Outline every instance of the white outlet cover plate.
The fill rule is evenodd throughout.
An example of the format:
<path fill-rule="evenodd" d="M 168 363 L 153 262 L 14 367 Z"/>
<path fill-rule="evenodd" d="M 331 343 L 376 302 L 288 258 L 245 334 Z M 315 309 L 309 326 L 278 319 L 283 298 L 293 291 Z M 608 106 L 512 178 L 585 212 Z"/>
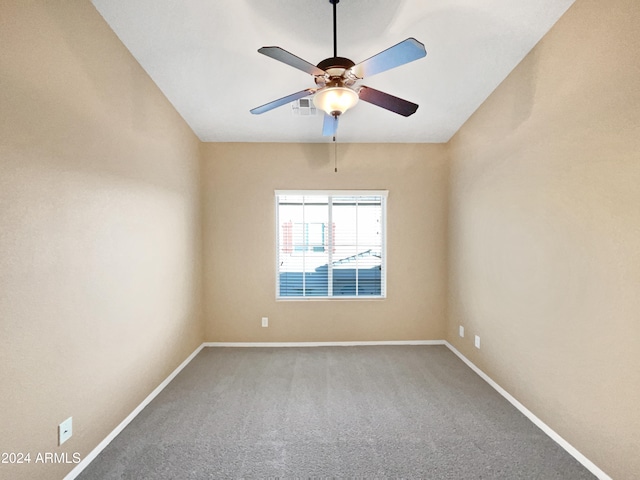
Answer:
<path fill-rule="evenodd" d="M 477 334 L 475 337 L 475 347 L 479 349 L 480 347 L 480 338 Z"/>
<path fill-rule="evenodd" d="M 72 417 L 70 417 L 58 425 L 58 444 L 61 445 L 67 441 L 72 435 Z"/>
<path fill-rule="evenodd" d="M 459 335 L 460 337 L 464 337 L 464 326 L 459 326 Z"/>
<path fill-rule="evenodd" d="M 268 327 L 268 317 L 262 317 L 262 327 Z"/>

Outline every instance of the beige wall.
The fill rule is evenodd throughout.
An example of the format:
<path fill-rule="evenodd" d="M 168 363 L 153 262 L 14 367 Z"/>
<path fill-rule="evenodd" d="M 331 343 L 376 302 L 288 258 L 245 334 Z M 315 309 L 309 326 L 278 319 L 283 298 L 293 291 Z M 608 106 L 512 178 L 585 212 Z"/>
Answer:
<path fill-rule="evenodd" d="M 200 307 L 199 142 L 88 1 L 15 1 L 0 2 L 0 431 L 0 452 L 31 452 L 32 464 L 16 466 L 0 465 L 0 477 L 15 479 L 60 478 L 74 466 L 34 464 L 37 453 L 79 452 L 84 457 L 203 341 Z M 73 415 L 74 435 L 64 446 L 57 447 L 57 424 Z"/>
<path fill-rule="evenodd" d="M 203 144 L 204 249 L 206 340 L 239 342 L 410 340 L 442 339 L 445 333 L 446 273 L 446 200 L 448 164 L 444 145 L 372 145 L 360 144 L 338 145 L 338 174 L 333 169 L 333 146 L 328 144 Z M 388 297 L 383 300 L 351 301 L 275 301 L 275 230 L 274 193 L 275 189 L 389 189 L 387 236 Z M 261 328 L 261 316 L 269 316 L 269 328 Z"/>
<path fill-rule="evenodd" d="M 451 141 L 450 294 L 448 338 L 453 344 L 557 432 L 615 479 L 631 479 L 640 476 L 640 115 L 640 3 L 635 0 L 578 0 L 542 41 L 491 96 Z M 474 334 L 481 335 L 481 351 L 472 347 Z M 468 329 L 464 340 L 457 336 L 458 324 Z"/>

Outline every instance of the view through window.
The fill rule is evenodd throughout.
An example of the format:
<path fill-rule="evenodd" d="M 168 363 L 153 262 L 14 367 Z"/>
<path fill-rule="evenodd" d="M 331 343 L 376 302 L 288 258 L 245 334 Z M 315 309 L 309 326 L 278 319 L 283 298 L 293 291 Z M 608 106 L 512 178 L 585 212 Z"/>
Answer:
<path fill-rule="evenodd" d="M 276 191 L 277 253 L 277 298 L 321 298 L 354 297 L 385 298 L 385 239 L 386 191 Z"/>

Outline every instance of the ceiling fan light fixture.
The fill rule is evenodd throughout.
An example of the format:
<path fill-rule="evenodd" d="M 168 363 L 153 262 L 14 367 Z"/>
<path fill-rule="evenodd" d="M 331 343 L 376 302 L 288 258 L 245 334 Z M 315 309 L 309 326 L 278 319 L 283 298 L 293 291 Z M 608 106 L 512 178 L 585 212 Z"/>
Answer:
<path fill-rule="evenodd" d="M 334 87 L 326 87 L 318 91 L 313 98 L 316 108 L 320 109 L 332 116 L 339 116 L 351 108 L 357 103 L 359 98 L 357 93 L 353 90 L 347 87 L 341 86 L 336 86 Z"/>

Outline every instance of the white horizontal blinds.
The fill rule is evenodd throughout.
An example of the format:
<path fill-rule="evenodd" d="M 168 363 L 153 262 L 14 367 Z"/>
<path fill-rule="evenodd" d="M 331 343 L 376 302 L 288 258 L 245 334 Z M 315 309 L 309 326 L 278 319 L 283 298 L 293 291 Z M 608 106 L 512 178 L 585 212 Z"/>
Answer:
<path fill-rule="evenodd" d="M 335 247 L 332 264 L 333 268 L 333 296 L 383 296 L 383 198 L 379 196 L 338 196 L 333 198 L 333 217 L 335 224 Z"/>
<path fill-rule="evenodd" d="M 327 248 L 328 236 L 328 195 L 279 195 L 278 200 L 279 236 L 278 249 L 279 297 L 293 297 L 328 296 L 328 252 Z"/>
<path fill-rule="evenodd" d="M 384 223 L 386 192 L 378 194 L 368 192 L 362 195 L 344 191 L 332 196 L 329 192 L 276 192 L 278 228 L 278 297 L 380 297 L 385 295 L 384 280 Z"/>
<path fill-rule="evenodd" d="M 377 296 L 384 295 L 383 275 L 384 239 L 383 231 L 384 225 L 384 197 L 365 197 L 359 199 L 357 209 L 358 227 L 357 248 L 359 253 L 358 260 L 358 289 L 361 295 L 370 295 Z"/>

